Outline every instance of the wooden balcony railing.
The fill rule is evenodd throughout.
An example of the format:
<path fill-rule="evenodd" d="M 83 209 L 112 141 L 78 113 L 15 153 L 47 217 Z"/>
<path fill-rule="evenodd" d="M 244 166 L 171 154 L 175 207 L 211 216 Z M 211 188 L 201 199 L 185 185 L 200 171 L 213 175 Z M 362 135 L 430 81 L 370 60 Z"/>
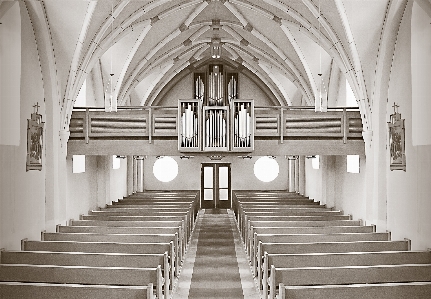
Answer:
<path fill-rule="evenodd" d="M 167 140 L 176 140 L 181 137 L 181 127 L 179 117 L 178 107 L 157 106 L 145 107 L 118 107 L 118 112 L 105 112 L 103 108 L 97 108 L 77 107 L 73 110 L 70 122 L 70 140 L 84 140 L 87 144 L 93 140 L 147 140 L 150 144 L 154 139 Z M 291 107 L 287 106 L 267 107 L 255 106 L 253 112 L 254 121 L 252 131 L 254 140 L 277 139 L 282 143 L 286 140 L 343 140 L 343 143 L 347 143 L 349 139 L 362 139 L 362 123 L 360 113 L 358 108 L 347 107 L 329 108 L 327 112 L 314 112 L 314 107 Z M 228 124 L 229 132 L 236 132 L 232 126 L 235 122 L 231 121 L 233 123 Z"/>

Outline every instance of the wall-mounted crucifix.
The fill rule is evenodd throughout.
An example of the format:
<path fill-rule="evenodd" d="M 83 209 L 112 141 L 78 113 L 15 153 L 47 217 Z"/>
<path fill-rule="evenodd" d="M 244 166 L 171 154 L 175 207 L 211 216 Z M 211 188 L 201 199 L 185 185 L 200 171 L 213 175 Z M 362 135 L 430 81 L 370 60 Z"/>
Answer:
<path fill-rule="evenodd" d="M 31 114 L 31 118 L 27 122 L 27 152 L 26 167 L 26 171 L 33 170 L 42 170 L 42 160 L 43 138 L 43 132 L 44 122 L 42 122 L 42 115 L 38 114 L 38 109 L 40 108 L 38 101 L 33 107 L 35 111 Z"/>
<path fill-rule="evenodd" d="M 388 122 L 389 132 L 390 159 L 390 170 L 402 170 L 406 171 L 405 141 L 405 120 L 401 119 L 401 115 L 398 111 L 399 106 L 394 103 L 393 107 L 394 109 L 394 113 L 390 115 L 390 122 Z"/>

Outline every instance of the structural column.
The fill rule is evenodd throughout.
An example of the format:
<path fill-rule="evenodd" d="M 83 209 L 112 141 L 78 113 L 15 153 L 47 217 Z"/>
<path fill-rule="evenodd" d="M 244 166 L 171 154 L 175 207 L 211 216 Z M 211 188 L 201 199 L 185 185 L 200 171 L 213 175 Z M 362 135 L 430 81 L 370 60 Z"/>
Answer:
<path fill-rule="evenodd" d="M 289 192 L 295 192 L 295 162 L 292 158 L 288 158 L 288 163 L 289 181 Z"/>
<path fill-rule="evenodd" d="M 299 156 L 295 156 L 294 164 L 295 176 L 294 181 L 295 179 L 295 190 L 293 190 L 297 193 L 299 193 Z"/>
<path fill-rule="evenodd" d="M 129 195 L 134 193 L 134 174 L 133 169 L 134 157 L 132 156 L 127 156 L 127 194 Z"/>
<path fill-rule="evenodd" d="M 298 175 L 299 193 L 303 195 L 305 194 L 305 156 L 299 156 L 298 161 L 298 166 L 299 170 L 298 171 Z"/>
<path fill-rule="evenodd" d="M 143 192 L 144 188 L 143 180 L 144 178 L 144 168 L 143 170 L 144 163 L 144 159 L 138 159 L 137 162 L 137 192 Z"/>
<path fill-rule="evenodd" d="M 133 193 L 137 192 L 137 156 L 133 156 L 132 168 L 133 176 Z"/>

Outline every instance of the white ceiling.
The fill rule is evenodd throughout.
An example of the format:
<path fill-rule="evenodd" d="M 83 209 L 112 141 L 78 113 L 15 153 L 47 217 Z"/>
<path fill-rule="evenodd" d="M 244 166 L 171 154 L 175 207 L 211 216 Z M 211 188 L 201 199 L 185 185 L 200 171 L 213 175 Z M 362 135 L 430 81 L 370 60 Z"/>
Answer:
<path fill-rule="evenodd" d="M 212 38 L 220 38 L 222 46 L 222 59 L 246 67 L 264 81 L 282 105 L 313 104 L 318 87 L 319 73 L 328 81 L 331 64 L 335 64 L 350 82 L 357 97 L 366 98 L 365 87 L 371 80 L 368 75 L 375 64 L 379 37 L 389 0 L 181 0 L 133 0 L 127 1 L 109 0 L 89 1 L 67 0 L 45 0 L 44 3 L 57 58 L 64 63 L 59 64 L 62 88 L 66 99 L 75 99 L 85 78 L 97 64 L 101 63 L 102 77 L 106 78 L 112 72 L 120 105 L 124 103 L 128 96 L 138 96 L 142 105 L 150 105 L 164 85 L 183 69 L 210 59 L 210 43 Z M 298 101 L 298 93 L 302 94 L 302 101 Z"/>

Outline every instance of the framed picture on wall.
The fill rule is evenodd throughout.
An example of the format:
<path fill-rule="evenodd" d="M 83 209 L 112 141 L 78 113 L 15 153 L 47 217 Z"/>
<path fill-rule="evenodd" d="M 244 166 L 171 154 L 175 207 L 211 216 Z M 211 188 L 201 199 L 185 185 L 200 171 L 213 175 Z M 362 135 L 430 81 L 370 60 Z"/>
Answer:
<path fill-rule="evenodd" d="M 42 170 L 42 160 L 43 138 L 43 134 L 44 122 L 42 122 L 42 115 L 38 114 L 39 105 L 37 103 L 34 107 L 36 111 L 31 114 L 31 118 L 27 120 L 27 152 L 26 167 L 26 171 L 33 170 Z"/>
<path fill-rule="evenodd" d="M 389 130 L 389 138 L 390 160 L 390 170 L 402 170 L 406 171 L 406 166 L 405 143 L 405 120 L 401 118 L 401 114 L 397 110 L 398 106 L 394 103 L 394 114 L 390 114 L 390 122 L 388 122 Z"/>

